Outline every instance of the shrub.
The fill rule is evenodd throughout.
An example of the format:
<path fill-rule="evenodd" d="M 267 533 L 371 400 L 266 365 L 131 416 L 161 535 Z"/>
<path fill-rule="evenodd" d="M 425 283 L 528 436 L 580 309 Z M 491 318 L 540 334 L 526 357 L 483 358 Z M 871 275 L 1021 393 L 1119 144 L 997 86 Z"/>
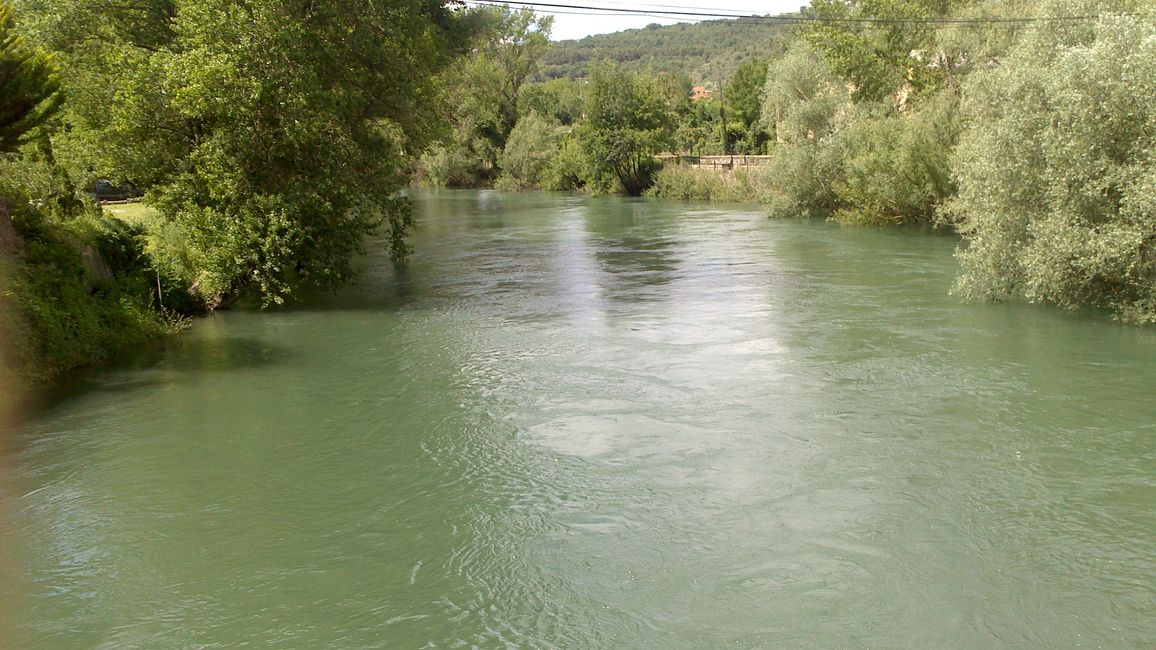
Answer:
<path fill-rule="evenodd" d="M 778 218 L 828 218 L 839 205 L 834 189 L 842 174 L 842 159 L 837 142 L 825 142 L 778 146 L 773 150 L 771 161 L 761 178 L 762 196 L 770 216 Z"/>
<path fill-rule="evenodd" d="M 566 135 L 562 139 L 557 151 L 551 158 L 543 171 L 540 185 L 542 189 L 560 191 L 581 189 L 585 187 L 586 181 L 588 164 L 584 153 L 580 145 L 574 137 Z"/>
<path fill-rule="evenodd" d="M 8 339 L 3 361 L 8 375 L 29 382 L 41 381 L 67 369 L 97 361 L 123 348 L 170 330 L 169 321 L 154 307 L 154 271 L 149 257 L 144 253 L 144 227 L 88 211 L 76 211 L 64 222 L 52 221 L 12 185 L 2 185 L 0 194 L 11 198 L 13 228 L 20 241 L 15 250 L 0 251 L 6 282 L 0 294 L 4 309 L 0 319 L 0 333 Z"/>
<path fill-rule="evenodd" d="M 842 178 L 834 187 L 840 206 L 832 215 L 832 220 L 845 224 L 930 223 L 935 221 L 937 208 L 956 190 L 950 178 L 949 157 L 959 135 L 958 96 L 952 89 L 942 92 L 915 111 L 902 113 L 877 105 L 874 112 L 866 112 L 852 121 L 838 134 L 844 155 Z"/>
<path fill-rule="evenodd" d="M 681 200 L 699 200 L 733 202 L 751 202 L 759 200 L 762 172 L 756 169 L 717 170 L 713 169 L 703 169 L 680 164 L 668 164 L 655 175 L 654 185 L 647 191 L 647 195 L 661 198 Z"/>
<path fill-rule="evenodd" d="M 1108 308 L 1127 321 L 1156 321 L 1156 101 L 1156 37 L 1156 17 L 1138 14 L 1102 18 L 1092 26 L 1049 25 L 1038 29 L 998 67 L 971 76 L 966 83 L 964 109 L 967 125 L 952 161 L 961 193 L 943 213 L 965 236 L 968 246 L 959 253 L 964 271 L 955 289 L 964 296 L 998 299 L 1020 296 L 1032 301 L 1048 301 L 1070 309 L 1084 304 Z"/>
<path fill-rule="evenodd" d="M 552 155 L 557 149 L 561 135 L 557 126 L 538 115 L 537 111 L 533 111 L 518 122 L 509 136 L 505 148 L 499 158 L 499 162 L 502 172 L 496 183 L 497 189 L 510 190 L 538 189 L 541 185 Z"/>
<path fill-rule="evenodd" d="M 462 148 L 439 143 L 432 146 L 420 156 L 416 176 L 417 183 L 437 187 L 463 187 L 472 185 L 475 181 L 475 173 L 478 163 L 466 155 Z"/>

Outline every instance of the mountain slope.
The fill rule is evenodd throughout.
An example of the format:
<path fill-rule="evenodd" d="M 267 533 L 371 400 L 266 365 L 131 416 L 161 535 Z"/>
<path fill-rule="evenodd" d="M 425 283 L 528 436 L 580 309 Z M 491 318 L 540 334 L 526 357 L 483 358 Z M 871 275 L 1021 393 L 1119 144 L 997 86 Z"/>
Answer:
<path fill-rule="evenodd" d="M 754 58 L 766 59 L 781 51 L 793 26 L 779 22 L 746 18 L 660 26 L 653 24 L 645 28 L 552 43 L 536 78 L 542 80 L 564 77 L 575 78 L 584 76 L 588 64 L 601 60 L 615 61 L 627 71 L 671 72 L 687 74 L 693 82 L 716 86 L 721 78 L 728 78 L 743 61 Z"/>

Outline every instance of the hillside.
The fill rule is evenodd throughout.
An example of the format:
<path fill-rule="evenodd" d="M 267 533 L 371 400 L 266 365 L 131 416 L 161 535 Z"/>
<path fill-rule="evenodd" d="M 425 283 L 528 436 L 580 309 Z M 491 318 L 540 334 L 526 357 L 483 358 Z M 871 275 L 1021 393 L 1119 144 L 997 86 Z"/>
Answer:
<path fill-rule="evenodd" d="M 686 73 L 693 82 L 714 86 L 721 77 L 726 78 L 744 61 L 753 58 L 766 59 L 781 51 L 793 26 L 777 22 L 746 19 L 737 19 L 660 26 L 656 24 L 643 28 L 552 43 L 538 74 L 538 81 L 563 77 L 574 78 L 583 76 L 589 63 L 603 59 L 615 61 L 626 71 Z"/>

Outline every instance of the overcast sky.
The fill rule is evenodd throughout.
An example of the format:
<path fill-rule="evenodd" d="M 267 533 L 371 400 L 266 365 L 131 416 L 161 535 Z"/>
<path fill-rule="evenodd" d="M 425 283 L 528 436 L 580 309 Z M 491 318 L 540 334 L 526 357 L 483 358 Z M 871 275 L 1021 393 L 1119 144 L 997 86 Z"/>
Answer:
<path fill-rule="evenodd" d="M 809 5 L 809 0 L 640 0 L 636 2 L 629 0 L 538 0 L 545 3 L 654 10 L 654 15 L 640 16 L 621 14 L 579 15 L 570 12 L 579 10 L 558 10 L 569 12 L 555 14 L 536 8 L 538 14 L 555 15 L 551 40 L 579 39 L 588 35 L 614 32 L 644 27 L 651 23 L 666 24 L 694 21 L 655 17 L 661 10 L 694 11 L 713 13 L 735 13 L 739 15 L 788 13 L 797 11 L 802 6 Z"/>

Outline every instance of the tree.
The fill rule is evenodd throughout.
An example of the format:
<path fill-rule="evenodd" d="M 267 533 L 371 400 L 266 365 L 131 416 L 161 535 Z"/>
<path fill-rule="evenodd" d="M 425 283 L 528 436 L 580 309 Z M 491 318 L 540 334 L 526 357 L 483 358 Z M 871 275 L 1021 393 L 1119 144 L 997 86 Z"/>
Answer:
<path fill-rule="evenodd" d="M 761 117 L 766 131 L 775 134 L 777 145 L 772 152 L 773 157 L 767 171 L 768 186 L 765 195 L 771 215 L 786 217 L 828 217 L 839 205 L 834 189 L 842 174 L 842 153 L 834 133 L 851 106 L 848 93 L 815 49 L 804 40 L 795 42 L 784 56 L 769 63 Z"/>
<path fill-rule="evenodd" d="M 804 38 L 822 52 L 833 72 L 854 86 L 853 94 L 855 101 L 882 101 L 908 83 L 917 91 L 933 82 L 937 71 L 925 65 L 917 58 L 933 43 L 934 33 L 931 25 L 906 22 L 944 16 L 955 2 L 951 0 L 813 0 L 812 5 L 814 13 L 827 21 L 810 23 L 803 33 Z M 882 19 L 877 24 L 865 19 Z"/>
<path fill-rule="evenodd" d="M 447 70 L 442 79 L 446 88 L 445 121 L 452 126 L 452 132 L 440 144 L 445 156 L 466 163 L 467 184 L 487 183 L 500 171 L 498 159 L 518 119 L 519 101 L 523 87 L 536 68 L 548 45 L 548 36 L 552 21 L 551 17 L 536 17 L 532 11 L 477 7 L 465 15 L 475 30 L 467 55 Z"/>
<path fill-rule="evenodd" d="M 729 108 L 730 116 L 741 125 L 743 144 L 752 152 L 761 150 L 766 138 L 765 133 L 760 126 L 760 119 L 762 104 L 762 96 L 767 74 L 767 61 L 757 60 L 744 61 L 737 69 L 727 85 L 723 96 Z"/>
<path fill-rule="evenodd" d="M 891 223 L 933 223 L 938 209 L 947 198 L 953 196 L 955 188 L 951 180 L 949 158 L 959 134 L 958 93 L 953 89 L 946 89 L 911 110 L 902 113 L 885 109 L 877 104 L 861 107 L 860 112 L 837 136 L 842 154 L 842 177 L 835 185 L 835 192 L 841 205 L 831 218 L 835 221 L 846 223 L 880 224 Z"/>
<path fill-rule="evenodd" d="M 577 129 L 578 139 L 592 168 L 591 186 L 607 192 L 617 184 L 626 195 L 637 196 L 649 186 L 653 172 L 657 169 L 656 154 L 669 148 L 674 119 L 667 100 L 654 77 L 634 75 L 621 71 L 609 63 L 595 67 L 590 77 L 586 103 L 585 120 Z"/>
<path fill-rule="evenodd" d="M 964 269 L 956 290 L 968 297 L 1002 299 L 1018 296 L 1071 308 L 1086 304 L 1111 309 L 1124 320 L 1156 321 L 1156 105 L 1156 76 L 1156 18 L 1151 13 L 1111 16 L 1089 24 L 1051 24 L 1038 28 L 996 67 L 972 75 L 965 84 L 964 114 L 967 126 L 952 160 L 960 194 L 946 213 L 964 235 L 968 245 L 959 254 Z M 1074 10 L 1072 3 L 1048 3 L 1042 13 L 1060 15 Z"/>
<path fill-rule="evenodd" d="M 519 119 L 535 112 L 541 117 L 550 118 L 563 125 L 568 126 L 578 121 L 581 117 L 584 106 L 584 89 L 581 81 L 561 78 L 544 82 L 528 83 L 522 87 L 518 100 L 518 111 Z"/>
<path fill-rule="evenodd" d="M 5 0 L 0 0 L 0 153 L 13 151 L 25 140 L 29 132 L 43 124 L 59 110 L 64 98 L 56 68 L 50 56 L 39 51 L 29 45 L 24 37 L 16 33 L 11 8 Z"/>
<path fill-rule="evenodd" d="M 837 117 L 847 106 L 849 99 L 842 86 L 816 50 L 805 41 L 797 41 L 783 57 L 773 62 L 768 69 L 761 117 L 768 132 L 774 133 L 777 141 L 792 144 L 820 140 L 834 131 Z"/>
<path fill-rule="evenodd" d="M 37 42 L 53 51 L 69 53 L 82 49 L 94 41 L 101 43 L 126 42 L 138 47 L 154 50 L 165 46 L 173 40 L 172 26 L 180 0 L 135 0 L 131 3 L 120 0 L 12 0 L 22 16 L 22 25 Z"/>
<path fill-rule="evenodd" d="M 562 134 L 558 125 L 541 117 L 534 111 L 520 119 L 508 138 L 506 146 L 499 159 L 502 171 L 497 183 L 498 189 L 517 190 L 536 189 L 540 187 L 553 155 L 557 150 Z"/>
<path fill-rule="evenodd" d="M 278 303 L 302 285 L 334 287 L 352 276 L 351 260 L 364 235 L 385 224 L 395 255 L 405 254 L 404 236 L 410 223 L 408 203 L 400 196 L 408 157 L 425 146 L 434 132 L 436 117 L 427 107 L 436 95 L 432 79 L 449 61 L 460 29 L 453 13 L 437 0 L 294 2 L 287 0 L 173 0 L 171 13 L 122 14 L 117 17 L 137 26 L 122 33 L 98 30 L 102 37 L 74 43 L 68 60 L 70 85 L 69 131 L 59 135 L 62 150 L 78 169 L 136 180 L 151 201 L 187 238 L 190 288 L 211 308 L 252 289 L 264 303 Z M 99 4 L 99 0 L 68 0 L 70 4 Z"/>

